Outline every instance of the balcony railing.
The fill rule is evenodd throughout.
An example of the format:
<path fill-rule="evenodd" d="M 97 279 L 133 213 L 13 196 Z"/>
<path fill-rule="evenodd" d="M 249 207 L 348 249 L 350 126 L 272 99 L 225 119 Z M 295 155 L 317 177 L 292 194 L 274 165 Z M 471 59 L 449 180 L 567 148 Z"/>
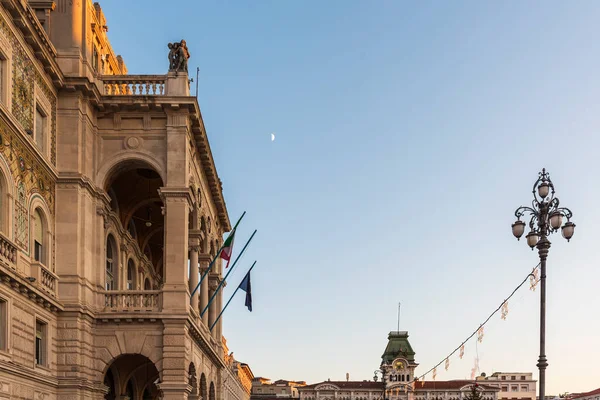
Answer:
<path fill-rule="evenodd" d="M 0 261 L 2 261 L 12 268 L 16 268 L 17 252 L 17 247 L 8 239 L 1 234 L 0 235 Z"/>
<path fill-rule="evenodd" d="M 162 292 L 159 290 L 127 290 L 123 291 L 103 291 L 105 300 L 104 305 L 104 311 L 117 312 L 123 312 L 160 311 L 162 308 Z"/>
<path fill-rule="evenodd" d="M 107 75 L 102 77 L 104 84 L 104 94 L 112 96 L 129 96 L 136 95 L 159 96 L 165 95 L 165 86 L 166 76 L 162 75 Z"/>
<path fill-rule="evenodd" d="M 42 264 L 38 262 L 31 262 L 31 275 L 36 281 L 39 288 L 53 296 L 56 296 L 57 284 L 58 280 L 58 276 L 49 270 Z"/>

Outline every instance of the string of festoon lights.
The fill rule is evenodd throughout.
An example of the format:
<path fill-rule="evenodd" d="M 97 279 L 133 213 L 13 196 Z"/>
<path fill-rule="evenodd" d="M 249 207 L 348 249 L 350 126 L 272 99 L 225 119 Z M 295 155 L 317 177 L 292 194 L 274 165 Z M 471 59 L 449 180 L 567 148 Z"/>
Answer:
<path fill-rule="evenodd" d="M 538 270 L 540 263 L 533 268 L 533 269 L 525 278 L 500 305 L 488 316 L 486 320 L 457 347 L 448 355 L 426 372 L 419 376 L 414 378 L 410 385 L 413 391 L 417 382 L 420 382 L 423 387 L 424 385 L 426 376 L 431 372 L 433 380 L 435 380 L 437 375 L 437 368 L 443 364 L 446 371 L 450 368 L 450 359 L 454 354 L 459 353 L 459 358 L 462 359 L 465 351 L 465 344 L 477 334 L 477 342 L 481 343 L 484 335 L 484 327 L 486 324 L 496 313 L 501 312 L 501 319 L 506 320 L 508 313 L 508 301 L 529 279 L 530 285 L 530 290 L 534 291 L 539 281 Z M 472 371 L 472 379 L 474 378 L 474 374 L 477 367 L 478 360 L 476 359 L 476 364 Z M 405 392 L 408 391 L 408 384 L 405 387 Z"/>

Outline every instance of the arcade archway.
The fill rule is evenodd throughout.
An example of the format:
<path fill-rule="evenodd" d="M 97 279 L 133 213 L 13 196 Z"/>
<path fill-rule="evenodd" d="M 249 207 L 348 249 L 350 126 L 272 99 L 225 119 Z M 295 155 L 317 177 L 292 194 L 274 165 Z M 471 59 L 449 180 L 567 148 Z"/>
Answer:
<path fill-rule="evenodd" d="M 138 354 L 127 354 L 118 357 L 112 362 L 105 373 L 104 384 L 108 387 L 109 391 L 105 396 L 105 400 L 118 400 L 126 398 L 133 400 L 151 400 L 160 399 L 158 387 L 156 385 L 159 380 L 159 373 L 155 365 L 145 356 Z"/>

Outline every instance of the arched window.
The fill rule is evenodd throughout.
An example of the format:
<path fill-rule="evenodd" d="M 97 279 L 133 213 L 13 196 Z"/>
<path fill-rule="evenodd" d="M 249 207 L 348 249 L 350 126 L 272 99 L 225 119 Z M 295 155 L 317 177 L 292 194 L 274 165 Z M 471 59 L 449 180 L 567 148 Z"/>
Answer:
<path fill-rule="evenodd" d="M 20 182 L 18 188 L 17 195 L 15 201 L 15 208 L 16 216 L 15 231 L 14 235 L 16 244 L 20 246 L 26 250 L 28 249 L 28 231 L 27 224 L 28 224 L 25 188 L 23 182 Z"/>
<path fill-rule="evenodd" d="M 209 400 L 215 400 L 215 387 L 213 382 L 211 382 L 209 392 Z"/>
<path fill-rule="evenodd" d="M 4 223 L 7 205 L 3 200 L 4 200 L 5 194 L 5 190 L 4 177 L 1 171 L 0 172 L 0 232 L 4 232 L 7 233 L 7 229 L 5 229 Z M 1 137 L 0 140 L 1 142 Z"/>
<path fill-rule="evenodd" d="M 46 264 L 46 259 L 47 245 L 44 239 L 44 234 L 45 228 L 44 219 L 39 208 L 36 208 L 32 216 L 33 220 L 32 233 L 33 238 L 34 256 L 35 261 L 39 262 L 42 264 Z"/>
<path fill-rule="evenodd" d="M 134 392 L 133 385 L 131 379 L 130 379 L 127 384 L 126 389 L 126 398 L 130 399 L 134 399 Z"/>
<path fill-rule="evenodd" d="M 116 247 L 114 243 L 114 239 L 110 235 L 107 239 L 106 248 L 106 290 L 116 290 L 116 281 L 117 259 L 117 254 Z"/>
<path fill-rule="evenodd" d="M 147 244 L 146 244 L 143 251 L 144 255 L 148 258 L 148 260 L 152 261 L 152 256 L 150 248 L 151 247 Z"/>
<path fill-rule="evenodd" d="M 131 235 L 133 239 L 137 238 L 137 236 L 135 224 L 133 220 L 133 218 L 131 218 L 128 224 L 127 230 Z"/>
<path fill-rule="evenodd" d="M 144 284 L 144 290 L 151 290 L 151 283 L 149 279 L 147 278 L 146 277 Z"/>
<path fill-rule="evenodd" d="M 208 398 L 208 394 L 206 377 L 204 373 L 201 374 L 200 385 L 200 394 L 202 399 L 207 400 Z"/>
<path fill-rule="evenodd" d="M 127 272 L 127 290 L 134 290 L 135 288 L 135 265 L 132 259 L 129 259 L 128 263 Z"/>

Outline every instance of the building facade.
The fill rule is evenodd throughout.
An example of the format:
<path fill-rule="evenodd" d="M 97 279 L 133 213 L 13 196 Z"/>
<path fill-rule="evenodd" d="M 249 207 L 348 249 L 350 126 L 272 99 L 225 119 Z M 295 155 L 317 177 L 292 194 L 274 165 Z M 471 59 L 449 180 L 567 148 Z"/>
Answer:
<path fill-rule="evenodd" d="M 570 394 L 568 397 L 569 400 L 600 400 L 600 388 L 587 392 Z"/>
<path fill-rule="evenodd" d="M 496 400 L 497 389 L 468 380 L 453 380 L 451 381 L 426 381 L 423 385 L 419 382 L 414 391 L 409 388 L 393 386 L 383 391 L 386 386 L 383 382 L 369 381 L 328 381 L 300 388 L 300 400 L 399 400 L 403 399 L 426 400 L 456 400 L 467 399 L 474 384 L 484 400 Z"/>
<path fill-rule="evenodd" d="M 222 337 L 223 348 L 224 352 L 225 367 L 223 370 L 223 400 L 250 400 L 253 376 L 253 374 L 249 366 L 236 360 L 233 356 L 233 352 L 229 354 L 229 349 L 227 346 L 225 337 Z"/>
<path fill-rule="evenodd" d="M 498 395 L 499 400 L 536 400 L 536 380 L 533 379 L 533 373 L 513 372 L 495 372 L 488 376 L 484 374 L 476 378 L 479 381 L 484 381 L 486 385 L 494 387 L 500 388 Z"/>
<path fill-rule="evenodd" d="M 184 40 L 172 47 L 172 64 L 156 75 L 128 75 L 123 58 L 114 54 L 107 36 L 107 22 L 99 5 L 88 0 L 1 0 L 0 5 L 0 398 L 13 399 L 222 399 L 224 361 L 221 321 L 211 330 L 222 304 L 220 292 L 208 308 L 209 300 L 222 278 L 220 261 L 216 263 L 193 298 L 190 294 L 222 243 L 223 234 L 231 229 L 222 191 L 197 100 L 190 95 L 186 66 L 187 50 Z"/>
<path fill-rule="evenodd" d="M 415 353 L 408 339 L 408 331 L 394 331 L 389 333 L 386 347 L 383 354 L 379 372 L 382 379 L 378 381 L 377 374 L 372 381 L 329 381 L 298 388 L 301 400 L 458 400 L 467 399 L 473 388 L 479 392 L 483 400 L 498 400 L 499 387 L 495 387 L 475 380 L 423 381 L 415 380 L 415 371 L 418 365 L 415 360 Z"/>
<path fill-rule="evenodd" d="M 257 399 L 261 398 L 264 400 L 267 398 L 299 398 L 299 388 L 306 386 L 306 382 L 302 381 L 290 381 L 281 379 L 274 382 L 267 378 L 259 377 L 253 380 L 252 385 L 252 396 Z"/>

